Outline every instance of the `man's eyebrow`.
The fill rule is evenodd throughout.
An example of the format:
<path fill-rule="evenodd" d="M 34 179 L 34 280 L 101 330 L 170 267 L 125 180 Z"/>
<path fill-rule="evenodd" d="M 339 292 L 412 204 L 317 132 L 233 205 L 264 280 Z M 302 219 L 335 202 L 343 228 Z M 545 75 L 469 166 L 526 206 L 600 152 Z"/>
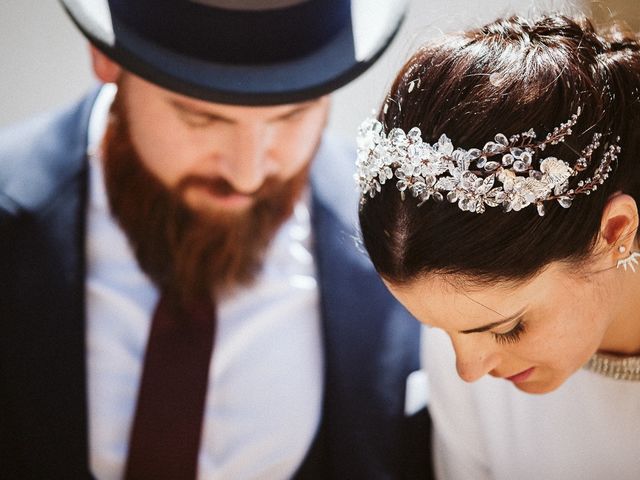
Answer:
<path fill-rule="evenodd" d="M 301 103 L 295 104 L 293 108 L 289 111 L 275 117 L 270 120 L 275 121 L 280 120 L 292 116 L 309 108 L 315 103 L 315 99 Z"/>
<path fill-rule="evenodd" d="M 524 309 L 514 314 L 509 316 L 499 321 L 494 322 L 478 327 L 471 329 L 461 331 L 458 333 L 467 334 L 484 332 L 494 328 L 512 321 L 520 317 L 524 313 L 525 309 Z"/>
<path fill-rule="evenodd" d="M 177 100 L 171 98 L 170 102 L 172 106 L 182 112 L 204 117 L 212 121 L 217 121 L 230 124 L 236 123 L 236 120 L 224 116 L 219 114 L 199 109 L 199 108 L 184 104 Z M 267 120 L 267 121 L 271 122 L 285 119 L 309 108 L 314 104 L 315 100 L 312 100 L 297 104 L 290 110 Z"/>
<path fill-rule="evenodd" d="M 237 123 L 233 119 L 220 115 L 216 113 L 210 112 L 194 107 L 184 104 L 177 100 L 171 99 L 170 104 L 180 111 L 184 113 L 200 116 L 212 121 L 217 121 L 225 123 L 232 124 Z"/>

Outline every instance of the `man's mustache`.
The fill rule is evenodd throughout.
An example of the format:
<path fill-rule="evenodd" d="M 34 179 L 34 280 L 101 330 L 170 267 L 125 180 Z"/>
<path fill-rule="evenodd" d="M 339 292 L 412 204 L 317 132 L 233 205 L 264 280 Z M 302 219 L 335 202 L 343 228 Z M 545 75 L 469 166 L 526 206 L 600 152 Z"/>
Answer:
<path fill-rule="evenodd" d="M 238 191 L 228 181 L 221 177 L 209 177 L 191 174 L 186 176 L 179 181 L 175 188 L 175 192 L 179 195 L 183 194 L 186 190 L 192 187 L 204 188 L 212 192 L 216 195 L 222 197 L 234 195 L 247 195 L 251 197 L 256 201 L 272 197 L 282 189 L 283 182 L 279 181 L 274 178 L 267 178 L 264 182 L 255 192 L 248 194 Z"/>

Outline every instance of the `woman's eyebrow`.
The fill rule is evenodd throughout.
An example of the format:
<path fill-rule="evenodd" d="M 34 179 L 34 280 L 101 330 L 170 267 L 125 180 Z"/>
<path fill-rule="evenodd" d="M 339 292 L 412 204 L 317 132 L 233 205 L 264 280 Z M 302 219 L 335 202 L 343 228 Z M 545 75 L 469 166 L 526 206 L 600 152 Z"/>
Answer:
<path fill-rule="evenodd" d="M 494 322 L 478 327 L 472 329 L 464 330 L 460 331 L 459 333 L 467 334 L 484 332 L 496 327 L 512 321 L 518 319 L 523 313 L 525 309 L 522 310 L 501 320 Z"/>

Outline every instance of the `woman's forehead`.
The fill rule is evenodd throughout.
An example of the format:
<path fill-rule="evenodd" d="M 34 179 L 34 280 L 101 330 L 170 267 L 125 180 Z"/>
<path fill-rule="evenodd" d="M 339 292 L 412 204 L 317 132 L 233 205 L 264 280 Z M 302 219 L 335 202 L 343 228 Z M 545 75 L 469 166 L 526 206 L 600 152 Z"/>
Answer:
<path fill-rule="evenodd" d="M 473 279 L 443 275 L 431 275 L 422 277 L 404 285 L 387 284 L 391 291 L 419 320 L 441 328 L 460 330 L 472 329 L 485 324 L 516 316 L 556 297 L 557 290 L 568 288 L 566 284 L 571 278 L 566 271 L 558 266 L 553 265 L 526 281 L 514 282 L 472 282 Z"/>

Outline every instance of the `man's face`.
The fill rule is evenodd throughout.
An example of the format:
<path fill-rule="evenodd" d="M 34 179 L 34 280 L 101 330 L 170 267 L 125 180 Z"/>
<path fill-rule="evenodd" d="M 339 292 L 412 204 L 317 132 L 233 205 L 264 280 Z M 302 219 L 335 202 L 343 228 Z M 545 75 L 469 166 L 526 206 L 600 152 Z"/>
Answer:
<path fill-rule="evenodd" d="M 181 185 L 185 204 L 198 213 L 209 217 L 232 216 L 246 212 L 254 205 L 256 195 L 267 180 L 280 183 L 291 179 L 308 165 L 315 151 L 326 122 L 329 104 L 328 96 L 302 103 L 264 107 L 253 107 L 218 104 L 190 98 L 159 87 L 125 71 L 120 78 L 120 92 L 127 115 L 131 140 L 144 166 L 163 184 L 170 189 Z"/>
<path fill-rule="evenodd" d="M 212 292 L 223 292 L 251 282 L 260 269 L 266 249 L 280 226 L 289 216 L 306 185 L 310 162 L 317 148 L 327 115 L 328 99 L 324 98 L 302 104 L 267 107 L 244 107 L 220 105 L 192 99 L 160 88 L 125 72 L 118 79 L 118 93 L 111 108 L 110 121 L 103 142 L 105 177 L 111 211 L 128 237 L 141 269 L 165 292 L 173 292 L 180 301 L 187 302 Z"/>

